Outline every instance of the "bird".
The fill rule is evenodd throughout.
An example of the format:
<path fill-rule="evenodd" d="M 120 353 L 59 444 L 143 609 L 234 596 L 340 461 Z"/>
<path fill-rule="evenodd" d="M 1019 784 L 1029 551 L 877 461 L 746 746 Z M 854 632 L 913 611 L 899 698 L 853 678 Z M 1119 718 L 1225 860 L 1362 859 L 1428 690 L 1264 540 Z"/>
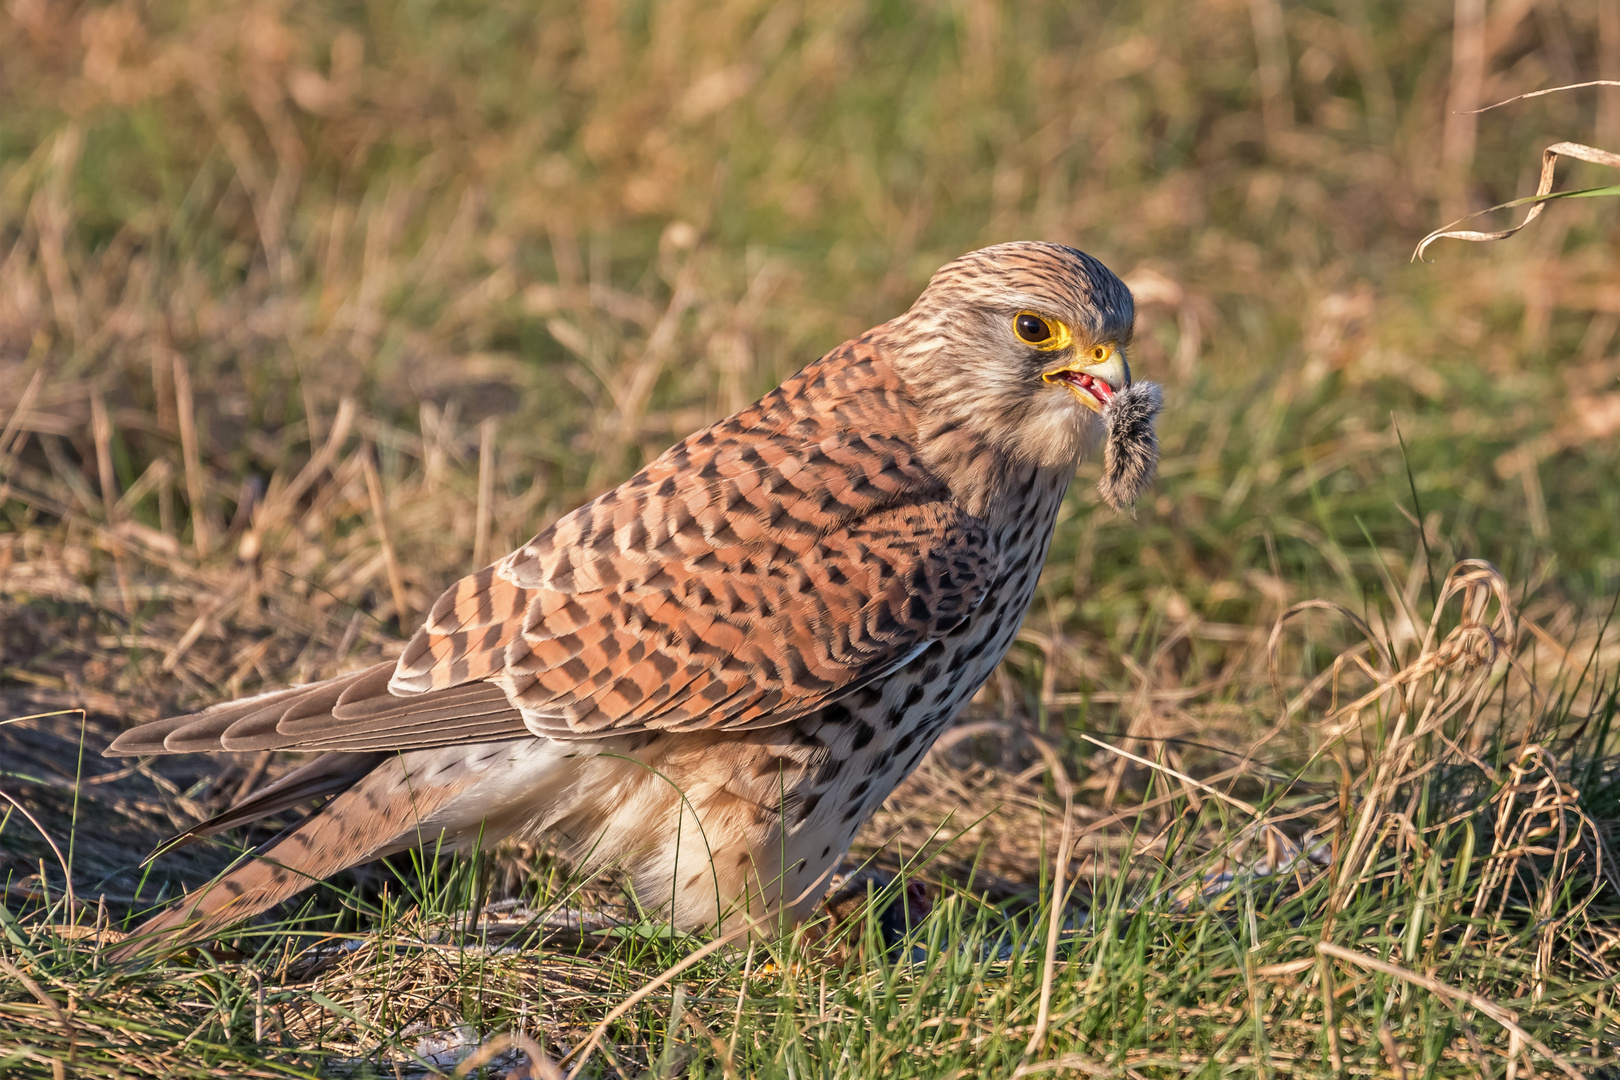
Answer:
<path fill-rule="evenodd" d="M 1098 260 L 1067 245 L 1021 240 L 980 249 L 944 264 L 907 311 L 825 353 L 746 409 L 688 436 L 623 483 L 560 518 L 512 553 L 446 588 L 395 661 L 133 727 L 107 748 L 108 756 L 275 750 L 316 756 L 175 839 L 185 843 L 320 801 L 318 806 L 211 882 L 185 893 L 126 937 L 114 955 L 120 960 L 174 951 L 218 934 L 345 868 L 420 846 L 467 850 L 506 839 L 557 844 L 583 873 L 612 866 L 629 875 L 637 900 L 681 929 L 722 932 L 808 917 L 858 829 L 917 764 L 1010 648 L 1036 588 L 1063 498 L 1082 459 L 1106 440 L 1103 496 L 1122 509 L 1153 479 L 1158 387 L 1131 379 L 1127 354 L 1135 324 L 1131 290 Z"/>

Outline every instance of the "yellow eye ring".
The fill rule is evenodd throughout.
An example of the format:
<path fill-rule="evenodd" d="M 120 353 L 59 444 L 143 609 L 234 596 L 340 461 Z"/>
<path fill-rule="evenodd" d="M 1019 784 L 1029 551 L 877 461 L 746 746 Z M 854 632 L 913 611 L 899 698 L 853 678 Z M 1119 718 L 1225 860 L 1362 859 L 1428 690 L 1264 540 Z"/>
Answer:
<path fill-rule="evenodd" d="M 1030 311 L 1020 311 L 1012 319 L 1012 329 L 1015 337 L 1020 341 L 1042 351 L 1054 351 L 1066 348 L 1072 343 L 1072 336 L 1067 326 L 1061 321 L 1047 318 Z"/>

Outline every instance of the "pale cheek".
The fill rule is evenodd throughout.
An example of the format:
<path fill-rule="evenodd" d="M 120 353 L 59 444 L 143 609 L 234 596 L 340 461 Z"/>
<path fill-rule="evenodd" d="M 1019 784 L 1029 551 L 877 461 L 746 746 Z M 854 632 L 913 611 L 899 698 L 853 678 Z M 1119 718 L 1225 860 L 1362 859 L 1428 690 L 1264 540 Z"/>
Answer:
<path fill-rule="evenodd" d="M 1082 452 L 1089 452 L 1099 443 L 1102 428 L 1099 418 L 1065 391 L 1044 396 L 1037 409 L 1028 416 L 1019 433 L 1020 456 L 1043 467 L 1052 468 L 1074 462 Z"/>
<path fill-rule="evenodd" d="M 1103 443 L 1108 428 L 1101 416 L 1077 404 L 1084 414 L 1080 424 L 1080 448 L 1081 456 L 1089 458 L 1095 455 Z"/>

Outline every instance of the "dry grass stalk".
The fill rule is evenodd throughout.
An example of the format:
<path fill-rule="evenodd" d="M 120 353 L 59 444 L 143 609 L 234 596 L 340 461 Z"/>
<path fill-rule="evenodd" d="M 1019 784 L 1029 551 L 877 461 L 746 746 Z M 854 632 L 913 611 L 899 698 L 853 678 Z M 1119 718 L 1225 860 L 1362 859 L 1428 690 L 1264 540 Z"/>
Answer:
<path fill-rule="evenodd" d="M 1412 256 L 1413 261 L 1422 261 L 1427 248 L 1437 240 L 1448 238 L 1479 242 L 1495 241 L 1513 236 L 1539 217 L 1549 202 L 1555 199 L 1620 195 L 1620 185 L 1572 191 L 1551 192 L 1558 158 L 1565 157 L 1620 169 L 1620 154 L 1573 142 L 1558 142 L 1543 149 L 1541 169 L 1536 191 L 1532 196 L 1503 203 L 1473 214 L 1466 215 L 1430 233 L 1420 241 Z M 1531 208 L 1519 225 L 1496 231 L 1458 230 L 1456 226 L 1474 217 L 1527 204 Z"/>
<path fill-rule="evenodd" d="M 509 1032 L 498 1035 L 484 1044 L 473 1054 L 459 1064 L 452 1075 L 459 1080 L 470 1075 L 499 1056 L 511 1050 L 519 1050 L 525 1055 L 529 1080 L 564 1080 L 563 1073 L 536 1042 L 522 1032 Z"/>
<path fill-rule="evenodd" d="M 78 905 L 74 895 L 72 879 L 68 862 L 50 831 L 43 826 L 27 806 L 1 788 L 0 796 L 26 819 L 48 846 L 55 856 L 63 874 L 64 889 L 70 910 L 76 910 Z M 42 866 L 41 881 L 44 876 Z"/>
<path fill-rule="evenodd" d="M 42 365 L 34 370 L 21 396 L 7 420 L 6 426 L 0 433 L 0 470 L 4 475 L 0 480 L 0 502 L 9 497 L 14 459 L 28 433 L 24 424 L 30 409 L 44 384 L 46 372 Z"/>
<path fill-rule="evenodd" d="M 201 465 L 195 414 L 195 403 L 188 364 L 177 354 L 173 359 L 173 380 L 177 421 L 181 442 L 187 491 L 190 507 L 194 549 L 200 558 L 208 555 L 211 545 L 211 534 L 207 513 L 207 483 Z"/>
<path fill-rule="evenodd" d="M 1050 1020 L 1050 1010 L 1056 966 L 1056 953 L 1063 914 L 1068 905 L 1069 893 L 1065 888 L 1065 876 L 1073 841 L 1073 788 L 1066 769 L 1058 755 L 1048 746 L 1039 740 L 1032 740 L 1044 759 L 1063 798 L 1062 823 L 1059 842 L 1053 861 L 1045 955 L 1043 960 L 1039 999 L 1034 1025 L 1024 1051 L 1026 1059 L 1043 1050 Z"/>
<path fill-rule="evenodd" d="M 1294 110 L 1288 47 L 1282 8 L 1278 0 L 1249 0 L 1249 9 L 1259 61 L 1259 75 L 1263 121 L 1268 139 L 1274 143 L 1293 127 Z"/>
<path fill-rule="evenodd" d="M 1489 111 L 1522 101 L 1584 88 L 1599 87 L 1620 88 L 1620 80 L 1606 79 L 1597 79 L 1527 92 L 1473 110 L 1475 114 Z"/>
<path fill-rule="evenodd" d="M 1450 74 L 1440 152 L 1447 204 L 1452 216 L 1458 216 L 1465 207 L 1464 197 L 1475 152 L 1477 132 L 1476 110 L 1482 89 L 1487 61 L 1485 0 L 1454 0 L 1454 25 Z"/>
<path fill-rule="evenodd" d="M 497 424 L 494 418 L 486 418 L 480 426 L 478 483 L 472 563 L 475 568 L 482 568 L 492 559 L 489 547 L 491 523 L 491 517 L 493 513 Z"/>
<path fill-rule="evenodd" d="M 1328 942 L 1317 942 L 1316 949 L 1322 954 L 1417 985 L 1447 1000 L 1461 1002 L 1479 1010 L 1512 1033 L 1515 1038 L 1534 1048 L 1573 1080 L 1586 1080 L 1586 1076 L 1560 1055 L 1526 1032 L 1517 1023 L 1517 1017 L 1507 1009 L 1476 994 L 1456 989 L 1432 978 Z"/>
<path fill-rule="evenodd" d="M 403 575 L 388 526 L 387 503 L 371 447 L 365 446 L 359 453 L 371 509 L 384 561 L 396 619 L 402 631 L 410 627 L 410 613 Z"/>
<path fill-rule="evenodd" d="M 102 393 L 93 390 L 90 395 L 92 426 L 92 436 L 94 441 L 102 506 L 108 526 L 115 525 L 114 514 L 117 491 L 111 452 L 112 428 Z"/>

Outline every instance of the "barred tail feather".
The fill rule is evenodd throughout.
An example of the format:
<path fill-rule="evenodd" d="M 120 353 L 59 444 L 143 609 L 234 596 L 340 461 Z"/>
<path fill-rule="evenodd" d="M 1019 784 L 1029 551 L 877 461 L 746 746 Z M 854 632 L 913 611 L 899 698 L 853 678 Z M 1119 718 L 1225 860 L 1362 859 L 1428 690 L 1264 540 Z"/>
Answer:
<path fill-rule="evenodd" d="M 454 796 L 462 785 L 425 783 L 418 775 L 407 776 L 402 757 L 388 759 L 346 791 L 248 861 L 184 897 L 144 923 L 112 951 L 111 959 L 119 961 L 168 953 L 201 941 L 234 923 L 250 918 L 292 897 L 331 874 L 431 839 L 424 824 Z"/>

